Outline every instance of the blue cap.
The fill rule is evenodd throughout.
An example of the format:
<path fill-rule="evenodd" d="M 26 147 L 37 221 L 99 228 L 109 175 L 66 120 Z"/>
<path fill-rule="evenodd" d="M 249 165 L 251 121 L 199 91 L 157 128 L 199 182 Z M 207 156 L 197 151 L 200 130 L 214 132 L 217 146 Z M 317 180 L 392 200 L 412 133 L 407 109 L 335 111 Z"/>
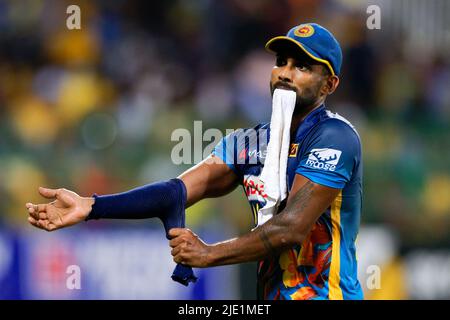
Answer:
<path fill-rule="evenodd" d="M 325 28 L 315 23 L 306 23 L 293 28 L 284 36 L 274 37 L 266 43 L 265 47 L 269 52 L 276 53 L 287 44 L 294 44 L 298 47 L 311 58 L 326 65 L 333 75 L 339 75 L 342 63 L 342 51 L 338 42 L 332 34 Z"/>

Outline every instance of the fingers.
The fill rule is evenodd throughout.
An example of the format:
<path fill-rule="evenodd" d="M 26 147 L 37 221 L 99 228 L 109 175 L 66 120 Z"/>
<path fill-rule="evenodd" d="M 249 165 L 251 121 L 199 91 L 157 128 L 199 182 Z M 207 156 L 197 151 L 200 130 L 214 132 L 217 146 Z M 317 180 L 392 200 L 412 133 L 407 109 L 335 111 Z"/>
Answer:
<path fill-rule="evenodd" d="M 42 229 L 48 231 L 52 231 L 57 229 L 55 225 L 51 223 L 47 220 L 41 219 L 37 220 L 32 217 L 28 217 L 28 220 L 30 224 L 37 228 Z"/>
<path fill-rule="evenodd" d="M 182 228 L 173 228 L 169 230 L 168 235 L 172 238 L 176 237 L 180 235 L 184 232 L 186 231 L 184 230 L 188 230 L 190 229 Z"/>
<path fill-rule="evenodd" d="M 212 265 L 210 258 L 209 260 L 210 255 L 209 251 L 210 247 L 205 243 L 194 233 L 188 229 L 178 228 L 169 230 L 171 235 L 177 235 L 169 241 L 171 247 L 172 247 L 171 253 L 174 262 L 184 264 L 193 267 L 207 267 Z"/>
<path fill-rule="evenodd" d="M 59 189 L 53 189 L 41 187 L 39 187 L 38 190 L 40 195 L 48 199 L 50 199 L 55 198 L 57 194 Z"/>
<path fill-rule="evenodd" d="M 63 203 L 69 206 L 71 206 L 75 205 L 75 200 L 70 196 L 68 191 L 64 189 L 58 189 L 57 193 L 56 195 L 57 199 L 61 200 Z"/>
<path fill-rule="evenodd" d="M 181 255 L 176 255 L 178 256 L 174 256 L 173 260 L 175 263 L 186 264 L 186 260 L 185 262 L 184 259 Z"/>
<path fill-rule="evenodd" d="M 42 187 L 39 187 L 39 193 L 44 197 L 48 199 L 51 199 L 56 198 L 60 200 L 67 206 L 71 206 L 75 205 L 75 201 L 73 197 L 70 194 L 71 192 L 63 188 L 55 189 L 46 188 Z"/>
<path fill-rule="evenodd" d="M 184 237 L 179 236 L 175 238 L 174 238 L 169 241 L 169 246 L 173 248 L 174 248 L 180 245 L 181 243 L 186 242 L 186 239 L 182 238 Z"/>
<path fill-rule="evenodd" d="M 181 245 L 176 247 L 171 250 L 171 254 L 175 263 L 179 263 L 184 264 L 189 260 L 188 253 L 184 250 L 186 249 L 186 245 Z"/>
<path fill-rule="evenodd" d="M 37 220 L 32 217 L 28 217 L 28 222 L 32 225 L 38 228 L 40 228 L 39 224 L 38 224 Z"/>
<path fill-rule="evenodd" d="M 28 219 L 29 223 L 35 227 L 40 229 L 44 229 L 45 230 L 43 226 L 43 223 L 40 223 L 39 220 L 34 219 L 33 217 L 28 217 Z"/>
<path fill-rule="evenodd" d="M 169 242 L 170 247 L 172 247 L 171 254 L 173 257 L 173 261 L 177 263 L 185 264 L 184 258 L 185 259 L 183 250 L 185 250 L 187 246 L 188 242 L 188 235 L 191 231 L 189 229 L 183 228 L 174 228 L 169 230 L 169 235 L 172 239 Z"/>
<path fill-rule="evenodd" d="M 30 215 L 35 219 L 45 219 L 47 218 L 46 211 L 46 204 L 39 204 L 35 205 L 31 203 L 27 203 L 26 206 Z"/>
<path fill-rule="evenodd" d="M 174 247 L 171 251 L 171 255 L 174 257 L 178 255 L 180 253 L 181 249 L 178 245 L 177 247 Z"/>
<path fill-rule="evenodd" d="M 46 210 L 46 204 L 38 204 L 36 205 L 31 203 L 27 203 L 26 206 L 26 207 L 30 213 L 34 213 L 45 212 Z"/>
<path fill-rule="evenodd" d="M 189 243 L 190 241 L 189 240 L 194 236 L 195 236 L 191 230 L 187 228 L 174 228 L 169 230 L 169 235 L 172 239 L 169 242 L 169 244 L 172 248 L 177 246 L 182 243 L 185 242 Z"/>
<path fill-rule="evenodd" d="M 172 247 L 171 254 L 175 263 L 179 263 L 183 264 L 188 265 L 193 261 L 191 256 L 192 252 L 192 247 L 195 243 L 195 239 L 197 237 L 190 229 L 184 228 L 175 228 L 170 230 L 169 231 L 169 236 L 173 237 L 169 242 L 170 247 Z"/>

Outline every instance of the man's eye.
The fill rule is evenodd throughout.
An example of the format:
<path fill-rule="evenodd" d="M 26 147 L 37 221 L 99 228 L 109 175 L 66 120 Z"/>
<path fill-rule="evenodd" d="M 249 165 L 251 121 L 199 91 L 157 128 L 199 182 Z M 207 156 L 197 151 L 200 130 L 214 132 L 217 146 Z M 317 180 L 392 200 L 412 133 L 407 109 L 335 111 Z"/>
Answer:
<path fill-rule="evenodd" d="M 276 59 L 276 66 L 282 66 L 286 64 L 286 59 L 279 57 Z"/>
<path fill-rule="evenodd" d="M 297 63 L 296 68 L 301 71 L 306 71 L 310 70 L 310 67 L 304 64 L 298 64 Z"/>

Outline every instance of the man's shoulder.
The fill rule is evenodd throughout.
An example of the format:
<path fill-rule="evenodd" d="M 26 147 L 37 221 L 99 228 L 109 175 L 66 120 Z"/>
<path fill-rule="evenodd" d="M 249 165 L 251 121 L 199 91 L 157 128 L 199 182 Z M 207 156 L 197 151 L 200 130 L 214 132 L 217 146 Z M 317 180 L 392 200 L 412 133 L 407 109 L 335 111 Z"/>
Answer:
<path fill-rule="evenodd" d="M 260 137 L 265 136 L 269 133 L 270 127 L 270 123 L 260 123 L 252 127 L 241 128 L 235 129 L 225 137 L 229 139 L 233 137 L 241 138 L 248 137 L 258 136 Z"/>
<path fill-rule="evenodd" d="M 321 136 L 327 139 L 339 139 L 339 140 L 343 139 L 360 144 L 360 139 L 359 134 L 356 129 L 354 125 L 348 120 L 344 117 L 340 115 L 329 110 L 325 110 L 325 111 L 321 119 L 314 128 L 311 132 L 311 136 Z"/>
<path fill-rule="evenodd" d="M 324 128 L 328 128 L 331 130 L 335 130 L 348 131 L 349 129 L 357 135 L 359 135 L 355 127 L 349 120 L 342 116 L 337 113 L 333 112 L 329 110 L 325 110 L 324 117 L 323 115 L 322 121 L 319 122 L 318 125 L 323 127 Z"/>
<path fill-rule="evenodd" d="M 361 141 L 358 133 L 350 121 L 336 113 L 326 110 L 315 126 L 307 135 L 302 146 L 300 154 L 307 155 L 313 150 L 337 150 L 340 152 L 353 155 L 359 158 L 362 152 Z"/>
<path fill-rule="evenodd" d="M 268 141 L 270 124 L 268 123 L 260 123 L 252 127 L 243 128 L 235 129 L 231 132 L 226 135 L 218 145 L 220 147 L 226 146 L 226 149 L 236 152 L 240 155 L 243 150 L 251 151 L 252 150 L 259 150 L 264 149 L 267 145 Z"/>

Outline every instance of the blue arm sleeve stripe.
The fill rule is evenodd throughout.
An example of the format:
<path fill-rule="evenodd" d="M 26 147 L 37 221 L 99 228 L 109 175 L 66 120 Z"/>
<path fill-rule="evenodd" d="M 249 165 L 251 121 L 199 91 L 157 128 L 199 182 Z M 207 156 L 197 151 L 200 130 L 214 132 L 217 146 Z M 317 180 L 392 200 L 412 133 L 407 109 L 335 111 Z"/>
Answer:
<path fill-rule="evenodd" d="M 343 189 L 345 186 L 345 181 L 346 180 L 342 179 L 337 180 L 335 175 L 332 176 L 334 177 L 329 177 L 322 174 L 318 174 L 317 171 L 304 169 L 305 168 L 297 168 L 296 173 L 301 175 L 309 179 L 315 183 L 325 186 L 338 189 Z"/>
<path fill-rule="evenodd" d="M 220 158 L 234 173 L 238 175 L 239 174 L 234 164 L 234 156 L 233 159 L 228 159 L 227 140 L 225 137 L 213 150 L 212 154 Z M 233 153 L 230 155 L 233 156 Z"/>
<path fill-rule="evenodd" d="M 227 162 L 226 157 L 220 155 L 214 150 L 212 153 L 213 155 L 218 157 L 232 170 L 237 174 L 237 171 L 234 165 L 228 161 Z"/>

